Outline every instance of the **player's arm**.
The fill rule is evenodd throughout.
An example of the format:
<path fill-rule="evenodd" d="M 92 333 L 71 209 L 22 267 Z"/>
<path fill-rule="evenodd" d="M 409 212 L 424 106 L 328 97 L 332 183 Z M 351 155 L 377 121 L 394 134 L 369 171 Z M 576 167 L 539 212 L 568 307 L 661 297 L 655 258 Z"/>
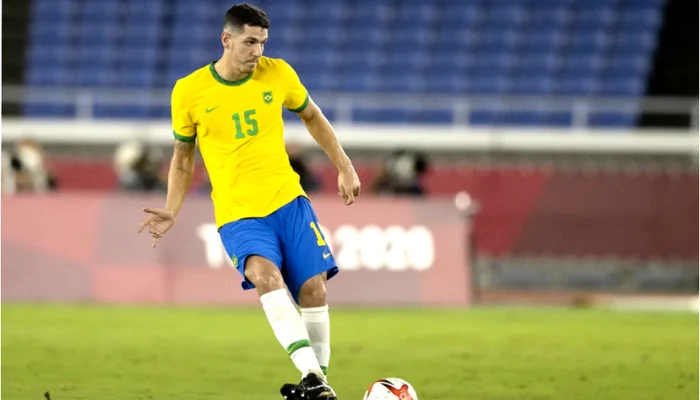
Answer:
<path fill-rule="evenodd" d="M 165 209 L 172 211 L 174 216 L 177 216 L 184 202 L 186 195 L 190 188 L 194 172 L 195 158 L 195 142 L 186 142 L 176 139 L 168 175 L 168 183 Z"/>
<path fill-rule="evenodd" d="M 303 122 L 310 134 L 324 151 L 339 171 L 352 166 L 352 162 L 345 152 L 340 143 L 332 126 L 318 106 L 317 106 L 310 97 L 306 106 L 302 111 L 297 113 Z"/>
<path fill-rule="evenodd" d="M 339 171 L 338 184 L 339 193 L 348 205 L 354 203 L 354 197 L 360 194 L 360 182 L 350 159 L 342 147 L 332 126 L 320 109 L 309 96 L 307 91 L 300 81 L 297 75 L 289 65 L 285 65 L 286 73 L 286 78 L 289 83 L 289 87 L 284 106 L 291 111 L 298 114 L 310 134 L 323 150 Z"/>
<path fill-rule="evenodd" d="M 174 217 L 179 213 L 187 193 L 190 188 L 194 172 L 195 156 L 196 128 L 190 114 L 187 93 L 180 81 L 174 86 L 171 98 L 171 113 L 173 134 L 175 138 L 173 151 L 168 176 L 168 185 L 165 209 L 172 211 Z"/>
<path fill-rule="evenodd" d="M 338 180 L 338 186 L 339 194 L 344 200 L 346 205 L 350 205 L 354 202 L 354 198 L 360 194 L 360 190 L 361 184 L 350 159 L 343 149 L 338 139 L 332 126 L 320 109 L 311 98 L 307 98 L 308 103 L 304 110 L 298 113 L 310 134 L 324 151 L 339 171 Z"/>
<path fill-rule="evenodd" d="M 143 211 L 149 215 L 140 225 L 136 232 L 140 233 L 147 227 L 153 239 L 152 247 L 156 246 L 160 238 L 174 225 L 176 216 L 179 212 L 185 197 L 190 187 L 194 171 L 194 157 L 196 133 L 195 125 L 190 117 L 186 90 L 185 92 L 180 81 L 174 86 L 171 98 L 172 128 L 175 139 L 175 145 L 168 175 L 168 183 L 166 199 L 166 204 L 164 208 L 144 208 Z"/>
<path fill-rule="evenodd" d="M 175 224 L 175 218 L 179 211 L 184 201 L 185 196 L 190 186 L 192 179 L 194 167 L 194 140 L 190 141 L 176 139 L 174 152 L 172 158 L 168 178 L 168 186 L 167 191 L 166 204 L 164 208 L 144 208 L 143 211 L 149 215 L 146 218 L 140 225 L 137 232 L 141 233 L 147 226 L 150 234 L 153 238 L 152 247 L 156 247 L 158 241 Z"/>

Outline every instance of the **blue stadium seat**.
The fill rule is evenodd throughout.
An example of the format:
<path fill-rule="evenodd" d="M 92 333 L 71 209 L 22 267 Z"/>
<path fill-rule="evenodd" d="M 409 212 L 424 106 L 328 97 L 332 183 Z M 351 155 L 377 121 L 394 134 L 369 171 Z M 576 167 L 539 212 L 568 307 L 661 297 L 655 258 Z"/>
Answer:
<path fill-rule="evenodd" d="M 356 110 L 353 114 L 353 119 L 359 122 L 372 123 L 389 123 L 422 124 L 448 124 L 452 122 L 453 118 L 450 110 L 430 110 L 418 109 L 412 110 L 397 108 L 387 108 L 385 109 L 362 109 Z"/>
<path fill-rule="evenodd" d="M 612 45 L 612 39 L 608 33 L 603 30 L 591 30 L 589 31 L 586 30 L 582 31 L 578 31 L 568 37 L 568 50 L 572 52 L 576 52 L 597 53 L 601 55 Z"/>
<path fill-rule="evenodd" d="M 35 22 L 32 26 L 30 34 L 31 34 L 31 41 L 40 45 L 50 43 L 54 44 L 61 43 L 67 43 L 74 40 L 79 37 L 81 33 L 74 24 L 61 21 L 49 21 L 45 22 Z"/>
<path fill-rule="evenodd" d="M 562 28 L 550 27 L 542 27 L 532 28 L 524 32 L 523 36 L 519 41 L 519 46 L 518 51 L 525 55 L 532 53 L 553 53 L 558 51 L 565 45 L 566 45 L 569 39 Z"/>
<path fill-rule="evenodd" d="M 624 113 L 606 112 L 600 112 L 598 113 L 592 113 L 589 118 L 588 122 L 590 126 L 598 128 L 609 128 L 632 127 L 636 123 L 637 117 L 637 112 Z"/>
<path fill-rule="evenodd" d="M 612 37 L 612 46 L 613 50 L 623 52 L 628 54 L 630 53 L 649 54 L 655 47 L 656 43 L 656 39 L 654 35 L 650 33 L 630 31 L 619 31 Z"/>
<path fill-rule="evenodd" d="M 75 117 L 75 105 L 40 102 L 29 102 L 25 104 L 23 108 L 26 115 L 30 115 L 34 117 L 47 118 L 64 118 Z"/>
<path fill-rule="evenodd" d="M 30 70 L 27 78 L 29 86 L 35 86 L 39 87 L 46 86 L 52 87 L 53 86 L 71 86 L 74 82 L 75 74 L 70 70 L 66 64 L 56 63 L 53 68 L 38 69 L 38 68 Z"/>
<path fill-rule="evenodd" d="M 634 98 L 642 95 L 644 88 L 644 82 L 637 77 L 623 72 L 619 74 L 604 75 L 602 78 L 602 83 L 597 93 L 603 96 L 621 96 Z"/>
<path fill-rule="evenodd" d="M 150 117 L 149 107 L 142 105 L 134 105 L 128 106 L 105 104 L 99 103 L 95 105 L 93 113 L 96 118 L 105 118 L 136 119 L 146 119 Z"/>
<path fill-rule="evenodd" d="M 381 77 L 375 73 L 367 73 L 359 72 L 357 73 L 349 73 L 338 76 L 339 87 L 341 92 L 352 93 L 358 93 L 369 92 L 376 89 L 381 84 Z"/>
<path fill-rule="evenodd" d="M 407 26 L 427 27 L 436 21 L 440 14 L 439 8 L 429 2 L 419 1 L 404 1 L 400 3 L 396 17 L 397 24 Z"/>
<path fill-rule="evenodd" d="M 481 95 L 496 94 L 503 94 L 505 93 L 510 80 L 502 74 L 495 74 L 491 73 L 487 70 L 480 70 L 471 75 L 471 83 L 469 92 L 475 94 Z"/>
<path fill-rule="evenodd" d="M 371 0 L 328 0 L 322 7 L 310 8 L 303 0 L 257 0 L 252 2 L 266 8 L 273 23 L 265 55 L 286 59 L 296 70 L 310 91 L 369 93 L 377 92 L 506 95 L 511 94 L 639 97 L 643 96 L 662 19 L 664 0 L 530 0 L 527 4 L 516 0 L 467 1 L 463 0 L 406 0 L 390 2 Z M 33 0 L 29 44 L 26 54 L 28 69 L 25 79 L 30 86 L 54 86 L 170 88 L 175 80 L 219 57 L 222 51 L 219 39 L 224 12 L 231 4 L 225 0 L 148 0 Z M 469 117 L 472 123 L 558 126 L 571 123 L 571 113 L 540 110 L 504 110 L 474 110 Z M 365 110 L 354 115 L 361 120 L 445 123 L 453 118 L 444 113 L 407 113 L 397 110 L 381 113 Z M 98 106 L 99 117 L 168 117 L 168 108 Z M 636 121 L 636 109 L 625 113 L 595 114 L 590 120 L 601 126 L 628 126 Z M 62 106 L 37 107 L 34 103 L 24 110 L 31 115 L 68 115 L 70 110 Z"/>
<path fill-rule="evenodd" d="M 624 53 L 617 57 L 608 57 L 605 61 L 604 70 L 611 72 L 622 72 L 635 74 L 645 78 L 648 73 L 651 65 L 651 60 L 642 53 L 636 53 L 628 54 Z"/>
<path fill-rule="evenodd" d="M 620 10 L 617 25 L 623 29 L 627 28 L 631 29 L 638 28 L 641 26 L 645 27 L 647 31 L 655 31 L 658 27 L 661 21 L 661 15 L 657 6 L 650 6 L 652 7 L 639 8 L 639 9 L 624 7 Z"/>
<path fill-rule="evenodd" d="M 164 8 L 162 0 L 135 1 L 128 1 L 128 5 L 125 9 L 126 21 L 153 25 L 157 23 L 159 18 L 164 14 Z"/>
<path fill-rule="evenodd" d="M 424 80 L 428 91 L 437 94 L 457 95 L 472 92 L 474 82 L 469 76 L 462 73 L 443 73 L 441 74 L 433 73 L 424 74 Z"/>
<path fill-rule="evenodd" d="M 389 55 L 387 62 L 382 69 L 385 73 L 400 75 L 404 73 L 416 73 L 426 68 L 428 60 L 425 57 L 418 53 L 414 52 L 396 52 Z"/>
<path fill-rule="evenodd" d="M 506 2 L 506 4 L 492 4 L 492 6 L 488 12 L 487 23 L 491 26 L 501 27 L 509 29 L 517 29 L 529 20 L 528 15 L 524 7 L 518 4 L 512 4 L 512 2 Z"/>
<path fill-rule="evenodd" d="M 97 0 L 89 0 L 84 3 L 81 12 L 85 22 L 92 22 L 101 21 L 107 22 L 112 19 L 116 20 L 119 14 L 121 9 L 123 9 L 123 2 L 117 1 L 111 1 L 107 0 L 103 1 Z"/>
<path fill-rule="evenodd" d="M 562 73 L 573 78 L 583 76 L 587 76 L 598 73 L 603 68 L 604 62 L 604 56 L 596 51 L 591 53 L 587 53 L 571 54 L 569 57 L 565 58 L 562 67 Z"/>
<path fill-rule="evenodd" d="M 522 56 L 513 58 L 512 61 L 512 66 L 518 74 L 529 76 L 544 75 L 550 76 L 558 72 L 563 68 L 565 59 L 557 53 L 549 51 L 539 52 L 532 51 L 523 54 Z"/>
<path fill-rule="evenodd" d="M 388 60 L 388 56 L 386 53 L 379 50 L 368 50 L 364 51 L 360 50 L 360 51 L 345 52 L 345 62 L 340 65 L 338 69 L 340 73 L 352 73 L 356 72 L 371 73 L 375 73 L 378 69 L 387 64 Z"/>
<path fill-rule="evenodd" d="M 479 41 L 480 49 L 485 52 L 499 51 L 506 50 L 511 51 L 514 46 L 518 43 L 519 31 L 515 29 L 489 26 L 482 30 Z"/>
<path fill-rule="evenodd" d="M 77 16 L 81 3 L 74 0 L 36 0 L 32 2 L 32 8 L 34 21 L 46 21 L 51 20 L 68 21 Z"/>
<path fill-rule="evenodd" d="M 454 52 L 465 51 L 469 50 L 477 44 L 481 39 L 480 32 L 476 29 L 465 27 L 457 29 L 450 29 L 446 27 L 438 28 L 435 38 L 436 42 L 433 46 L 434 51 L 443 52 L 441 53 L 449 54 Z"/>
<path fill-rule="evenodd" d="M 592 10 L 600 9 L 606 7 L 611 8 L 615 6 L 618 0 L 587 0 L 583 1 L 579 1 L 577 5 L 582 8 Z"/>
<path fill-rule="evenodd" d="M 576 18 L 577 22 L 576 25 L 577 29 L 584 29 L 595 30 L 604 29 L 610 26 L 616 21 L 617 17 L 615 10 L 612 6 L 597 6 L 599 7 L 585 8 L 578 11 Z"/>
<path fill-rule="evenodd" d="M 111 47 L 110 45 L 114 45 L 115 43 L 122 34 L 122 30 L 116 23 L 116 17 L 114 20 L 114 24 L 104 22 L 84 21 L 78 29 L 82 44 L 85 45 Z"/>
<path fill-rule="evenodd" d="M 423 79 L 422 74 L 415 72 L 410 73 L 388 73 L 381 75 L 380 83 L 378 87 L 378 91 L 388 93 L 417 92 L 424 92 L 427 88 L 425 82 Z"/>
<path fill-rule="evenodd" d="M 564 5 L 551 4 L 545 7 L 533 7 L 528 14 L 528 23 L 533 27 L 557 29 L 563 28 L 570 25 L 574 20 L 576 11 Z"/>
<path fill-rule="evenodd" d="M 449 12 L 442 14 L 441 24 L 451 28 L 462 28 L 474 26 L 478 24 L 486 18 L 487 14 L 484 8 L 477 4 L 466 2 L 458 2 L 448 8 Z"/>
<path fill-rule="evenodd" d="M 514 94 L 525 95 L 539 95 L 552 93 L 555 87 L 553 79 L 547 74 L 536 75 L 524 74 L 514 76 L 508 81 L 507 92 Z"/>
<path fill-rule="evenodd" d="M 321 26 L 316 26 L 301 30 L 295 35 L 302 44 L 306 47 L 312 47 L 315 49 L 314 53 L 320 53 L 319 48 L 324 48 L 330 51 L 334 48 L 338 47 L 345 39 L 346 35 L 343 29 L 336 25 L 331 25 L 327 26 L 323 25 Z"/>
<path fill-rule="evenodd" d="M 300 77 L 302 80 L 302 82 L 310 93 L 321 92 L 336 92 L 340 90 L 340 83 L 338 79 L 336 74 L 331 72 L 321 72 L 312 79 L 305 79 L 305 77 Z"/>
<path fill-rule="evenodd" d="M 348 21 L 349 26 L 351 26 L 359 30 L 374 26 L 381 26 L 388 23 L 394 19 L 395 15 L 395 10 L 390 4 L 375 3 L 364 5 L 356 4 L 353 8 L 352 15 Z"/>
<path fill-rule="evenodd" d="M 395 29 L 391 37 L 392 46 L 400 47 L 405 46 L 409 48 L 414 48 L 414 52 L 417 46 L 426 46 L 431 44 L 436 40 L 436 36 L 430 29 L 424 28 L 419 28 L 415 26 L 410 26 L 406 28 Z"/>
<path fill-rule="evenodd" d="M 517 58 L 509 51 L 502 50 L 500 51 L 492 51 L 488 52 L 484 51 L 473 55 L 475 64 L 469 69 L 475 73 L 485 75 L 490 75 L 494 77 L 503 77 L 508 76 L 512 66 L 517 62 Z"/>
<path fill-rule="evenodd" d="M 553 127 L 565 127 L 570 126 L 573 122 L 573 113 L 568 111 L 554 111 L 552 112 L 547 112 L 542 114 L 541 119 L 542 125 Z"/>
<path fill-rule="evenodd" d="M 540 113 L 535 111 L 504 111 L 499 117 L 498 123 L 503 125 L 528 126 L 533 126 L 542 125 L 542 117 Z"/>
<path fill-rule="evenodd" d="M 472 111 L 469 118 L 469 122 L 474 125 L 487 125 L 489 126 L 498 125 L 501 118 L 502 112 L 489 109 L 487 110 L 476 110 Z"/>

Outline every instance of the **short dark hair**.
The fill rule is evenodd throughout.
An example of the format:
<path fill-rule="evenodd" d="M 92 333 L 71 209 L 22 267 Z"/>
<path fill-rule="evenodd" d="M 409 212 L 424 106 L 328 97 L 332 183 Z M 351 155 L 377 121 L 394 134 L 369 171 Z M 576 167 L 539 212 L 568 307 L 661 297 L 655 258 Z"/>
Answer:
<path fill-rule="evenodd" d="M 224 23 L 224 28 L 230 26 L 237 29 L 242 29 L 244 25 L 259 27 L 266 29 L 270 28 L 270 22 L 269 18 L 263 10 L 247 3 L 240 3 L 232 6 L 226 13 Z"/>

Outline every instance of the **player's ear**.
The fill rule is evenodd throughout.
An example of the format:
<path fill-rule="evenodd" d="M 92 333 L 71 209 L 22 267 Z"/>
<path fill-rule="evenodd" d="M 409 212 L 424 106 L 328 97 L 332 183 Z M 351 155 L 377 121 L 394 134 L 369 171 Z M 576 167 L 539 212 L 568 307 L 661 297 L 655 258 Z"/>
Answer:
<path fill-rule="evenodd" d="M 223 33 L 222 31 L 221 38 L 222 44 L 225 49 L 230 49 L 231 43 L 231 35 L 228 33 L 224 31 Z"/>

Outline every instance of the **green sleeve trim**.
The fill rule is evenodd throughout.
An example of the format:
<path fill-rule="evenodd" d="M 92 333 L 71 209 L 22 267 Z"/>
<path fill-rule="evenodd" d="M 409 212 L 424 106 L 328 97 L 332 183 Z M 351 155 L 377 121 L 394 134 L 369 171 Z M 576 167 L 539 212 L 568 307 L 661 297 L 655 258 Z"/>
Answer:
<path fill-rule="evenodd" d="M 293 109 L 287 109 L 290 111 L 294 113 L 299 113 L 303 111 L 308 105 L 309 100 L 309 96 L 307 92 L 306 97 L 303 103 L 300 107 Z"/>
<path fill-rule="evenodd" d="M 194 142 L 196 138 L 196 136 L 185 136 L 181 135 L 174 130 L 173 129 L 173 134 L 176 139 L 183 142 Z"/>

